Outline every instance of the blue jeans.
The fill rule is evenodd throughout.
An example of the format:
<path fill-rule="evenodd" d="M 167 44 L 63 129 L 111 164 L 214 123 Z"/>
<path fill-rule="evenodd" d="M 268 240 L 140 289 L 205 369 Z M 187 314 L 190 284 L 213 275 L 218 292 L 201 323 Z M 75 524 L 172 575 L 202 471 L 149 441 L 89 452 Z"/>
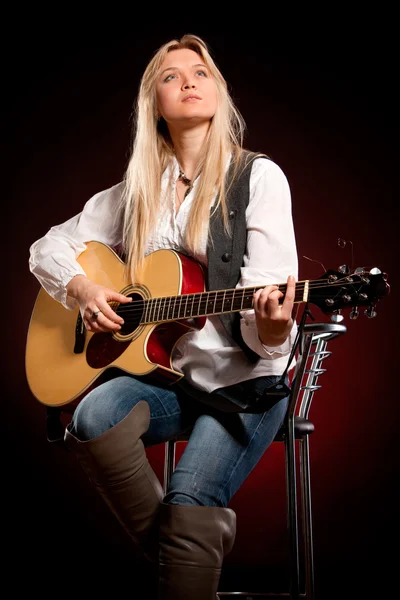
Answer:
<path fill-rule="evenodd" d="M 141 399 L 149 404 L 151 417 L 148 431 L 141 437 L 146 448 L 162 443 L 181 435 L 190 433 L 190 437 L 172 476 L 164 502 L 183 505 L 226 507 L 233 496 L 256 465 L 273 440 L 283 421 L 288 403 L 287 397 L 273 403 L 264 411 L 256 414 L 249 412 L 224 412 L 182 393 L 178 385 L 166 387 L 151 384 L 130 376 L 122 375 L 100 385 L 89 393 L 78 405 L 73 416 L 71 432 L 80 440 L 89 440 L 97 437 L 120 422 Z M 242 399 L 244 393 L 260 396 L 266 385 L 277 381 L 279 377 L 262 377 L 222 389 L 225 397 Z"/>

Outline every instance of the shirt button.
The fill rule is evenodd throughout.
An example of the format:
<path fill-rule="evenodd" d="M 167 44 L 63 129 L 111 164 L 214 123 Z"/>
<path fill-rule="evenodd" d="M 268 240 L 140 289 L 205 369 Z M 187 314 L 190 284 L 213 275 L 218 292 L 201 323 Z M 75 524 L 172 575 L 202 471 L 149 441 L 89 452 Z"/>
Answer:
<path fill-rule="evenodd" d="M 222 258 L 223 263 L 224 262 L 228 262 L 230 261 L 232 257 L 231 254 L 227 253 L 224 253 L 221 258 Z"/>

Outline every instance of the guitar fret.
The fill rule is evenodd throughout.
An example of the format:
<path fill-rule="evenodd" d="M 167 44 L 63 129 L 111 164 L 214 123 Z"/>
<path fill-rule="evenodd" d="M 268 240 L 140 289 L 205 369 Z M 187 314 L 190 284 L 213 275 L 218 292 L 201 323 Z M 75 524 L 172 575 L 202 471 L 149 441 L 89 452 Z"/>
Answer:
<path fill-rule="evenodd" d="M 162 303 L 163 308 L 162 313 L 161 320 L 164 321 L 164 314 L 166 303 L 164 299 L 163 299 L 161 303 Z"/>
<path fill-rule="evenodd" d="M 181 318 L 182 318 L 182 312 L 181 314 L 182 304 L 182 300 L 183 296 L 180 296 L 179 298 L 179 302 L 178 317 Z"/>
<path fill-rule="evenodd" d="M 177 298 L 175 295 L 174 300 L 172 312 L 172 318 L 175 319 L 176 317 L 176 306 Z"/>
<path fill-rule="evenodd" d="M 157 307 L 158 298 L 155 298 L 154 303 L 153 320 L 155 322 L 159 321 L 158 320 Z"/>
<path fill-rule="evenodd" d="M 217 297 L 217 293 L 214 292 L 214 298 L 213 309 L 213 313 L 217 312 L 216 311 L 216 305 Z"/>
<path fill-rule="evenodd" d="M 149 299 L 148 302 L 147 320 L 147 322 L 151 322 L 151 313 L 153 304 L 153 300 L 151 299 Z"/>
<path fill-rule="evenodd" d="M 146 298 L 144 301 L 144 309 L 141 322 L 146 322 L 147 320 L 148 301 Z"/>
<path fill-rule="evenodd" d="M 149 308 L 148 321 L 152 323 L 153 317 L 152 318 L 153 310 L 154 301 L 152 298 L 149 303 Z"/>
<path fill-rule="evenodd" d="M 157 298 L 155 300 L 155 309 L 154 320 L 155 322 L 159 322 L 159 316 L 160 300 L 161 299 Z"/>
<path fill-rule="evenodd" d="M 167 314 L 167 318 L 170 319 L 171 319 L 171 313 L 170 315 L 171 305 L 172 297 L 169 297 L 168 309 Z"/>
<path fill-rule="evenodd" d="M 154 322 L 158 322 L 159 318 L 158 311 L 159 300 L 157 297 L 155 300 L 154 307 L 154 311 L 153 318 Z"/>
<path fill-rule="evenodd" d="M 192 294 L 192 304 L 191 309 L 190 316 L 193 317 L 193 313 L 194 303 L 195 296 L 196 295 Z"/>

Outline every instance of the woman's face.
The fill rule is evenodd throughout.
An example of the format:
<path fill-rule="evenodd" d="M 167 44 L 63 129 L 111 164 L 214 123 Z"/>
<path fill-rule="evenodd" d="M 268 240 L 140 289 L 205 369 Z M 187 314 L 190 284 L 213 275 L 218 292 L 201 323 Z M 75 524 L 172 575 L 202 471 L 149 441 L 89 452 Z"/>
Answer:
<path fill-rule="evenodd" d="M 216 112 L 217 106 L 217 87 L 214 79 L 198 54 L 191 49 L 180 49 L 169 52 L 163 62 L 156 83 L 157 106 L 159 114 L 163 117 L 169 126 L 176 127 L 193 125 L 203 122 L 209 122 Z"/>

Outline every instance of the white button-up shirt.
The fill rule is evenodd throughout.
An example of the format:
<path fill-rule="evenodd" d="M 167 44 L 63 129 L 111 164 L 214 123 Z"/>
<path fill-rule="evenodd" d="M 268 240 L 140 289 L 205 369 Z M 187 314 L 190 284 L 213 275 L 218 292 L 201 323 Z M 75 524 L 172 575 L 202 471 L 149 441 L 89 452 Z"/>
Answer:
<path fill-rule="evenodd" d="M 250 197 L 246 212 L 247 236 L 247 247 L 238 287 L 250 287 L 271 284 L 285 284 L 289 274 L 298 279 L 298 262 L 291 207 L 291 196 L 288 181 L 280 167 L 270 159 L 258 158 L 253 162 L 250 180 Z M 191 331 L 180 339 L 174 349 L 172 367 L 184 374 L 187 382 L 200 389 L 210 392 L 218 388 L 263 375 L 281 375 L 285 369 L 297 330 L 296 321 L 289 337 L 283 345 L 269 348 L 262 344 L 259 338 L 253 309 L 241 312 L 241 333 L 246 344 L 262 358 L 255 364 L 250 363 L 237 345 L 227 334 L 218 316 L 207 317 L 206 324 L 201 330 Z M 86 249 L 85 242 L 91 240 L 102 242 L 112 247 L 121 243 L 121 221 L 117 210 L 123 183 L 118 184 L 96 194 L 88 200 L 80 213 L 63 223 L 53 227 L 31 246 L 29 265 L 32 272 L 46 291 L 69 310 L 76 305 L 66 294 L 66 284 L 77 274 L 86 274 L 76 259 Z M 189 253 L 185 245 L 184 233 L 198 181 L 194 182 L 193 187 L 176 212 L 175 197 L 175 183 L 170 188 L 171 172 L 168 168 L 162 177 L 162 193 L 159 217 L 146 249 L 146 254 L 165 248 Z M 194 258 L 207 267 L 207 232 L 205 232 L 201 250 Z M 178 176 L 178 166 L 175 160 L 171 181 L 175 182 Z"/>

